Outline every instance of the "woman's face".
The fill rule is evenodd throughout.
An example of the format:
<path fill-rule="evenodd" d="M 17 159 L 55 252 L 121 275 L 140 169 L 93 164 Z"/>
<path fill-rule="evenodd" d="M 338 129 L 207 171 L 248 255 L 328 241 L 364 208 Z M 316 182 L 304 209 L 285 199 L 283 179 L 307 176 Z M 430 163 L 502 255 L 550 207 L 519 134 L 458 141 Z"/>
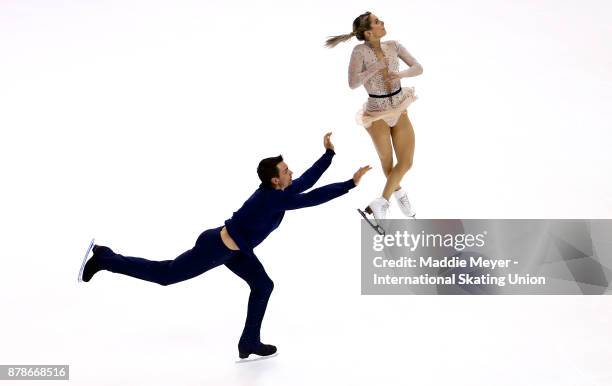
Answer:
<path fill-rule="evenodd" d="M 378 40 L 382 38 L 382 37 L 386 35 L 386 31 L 384 26 L 384 22 L 375 15 L 371 13 L 369 17 L 370 19 L 370 30 L 365 32 L 365 35 L 368 40 Z"/>

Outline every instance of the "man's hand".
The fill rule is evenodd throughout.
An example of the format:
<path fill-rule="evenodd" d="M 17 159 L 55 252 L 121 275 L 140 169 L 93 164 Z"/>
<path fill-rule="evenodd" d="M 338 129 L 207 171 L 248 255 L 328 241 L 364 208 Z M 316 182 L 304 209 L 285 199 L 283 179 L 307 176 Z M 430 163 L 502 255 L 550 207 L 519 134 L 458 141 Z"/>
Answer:
<path fill-rule="evenodd" d="M 324 145 L 325 149 L 330 149 L 334 151 L 335 151 L 334 146 L 331 141 L 330 138 L 332 134 L 332 132 L 328 132 L 324 137 Z"/>
<path fill-rule="evenodd" d="M 360 181 L 362 176 L 372 168 L 368 165 L 357 169 L 359 170 L 355 172 L 353 178 L 355 185 L 358 185 Z"/>

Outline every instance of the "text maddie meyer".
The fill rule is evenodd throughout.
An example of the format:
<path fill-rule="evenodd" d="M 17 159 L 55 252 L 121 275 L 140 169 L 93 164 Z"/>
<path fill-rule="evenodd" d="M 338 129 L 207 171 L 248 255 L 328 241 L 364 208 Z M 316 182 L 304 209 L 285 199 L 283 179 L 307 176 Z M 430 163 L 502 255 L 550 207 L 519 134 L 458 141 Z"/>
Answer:
<path fill-rule="evenodd" d="M 513 264 L 515 265 L 519 263 L 511 259 L 502 259 L 486 258 L 481 256 L 475 257 L 470 255 L 469 259 L 454 256 L 450 257 L 446 256 L 439 258 L 435 258 L 431 256 L 426 257 L 422 256 L 418 258 L 403 256 L 392 259 L 386 259 L 380 256 L 373 257 L 372 263 L 375 268 L 414 268 L 418 267 L 425 268 L 463 268 L 468 267 L 498 269 L 499 268 L 508 268 Z"/>

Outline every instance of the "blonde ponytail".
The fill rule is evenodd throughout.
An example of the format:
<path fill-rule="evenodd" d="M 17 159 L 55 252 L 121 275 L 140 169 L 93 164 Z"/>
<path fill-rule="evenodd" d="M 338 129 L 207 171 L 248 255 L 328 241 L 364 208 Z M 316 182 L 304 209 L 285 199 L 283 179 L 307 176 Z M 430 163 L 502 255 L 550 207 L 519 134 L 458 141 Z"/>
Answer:
<path fill-rule="evenodd" d="M 361 41 L 365 40 L 364 32 L 370 30 L 370 12 L 365 12 L 357 17 L 353 22 L 353 30 L 350 34 L 346 34 L 342 35 L 332 36 L 327 39 L 325 43 L 325 47 L 330 48 L 334 47 L 341 42 L 344 42 L 349 40 L 354 36 Z"/>
<path fill-rule="evenodd" d="M 342 35 L 332 36 L 327 39 L 325 43 L 325 47 L 330 48 L 334 48 L 337 44 L 350 40 L 356 34 L 353 32 L 349 33 L 351 34 L 346 34 Z"/>

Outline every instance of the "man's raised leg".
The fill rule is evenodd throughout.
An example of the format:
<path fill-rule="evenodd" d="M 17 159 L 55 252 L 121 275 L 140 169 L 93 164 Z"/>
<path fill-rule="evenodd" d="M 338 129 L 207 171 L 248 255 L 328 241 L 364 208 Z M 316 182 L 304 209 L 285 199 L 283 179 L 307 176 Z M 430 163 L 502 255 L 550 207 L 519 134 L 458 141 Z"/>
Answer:
<path fill-rule="evenodd" d="M 234 253 L 223 245 L 219 234 L 220 227 L 203 232 L 198 239 L 194 247 L 172 260 L 156 261 L 138 257 L 124 256 L 116 253 L 107 247 L 95 245 L 93 251 L 95 255 L 86 263 L 83 274 L 83 281 L 89 281 L 94 274 L 101 270 L 105 270 L 126 275 L 162 285 L 174 284 L 200 275 L 208 270 L 224 263 Z"/>

